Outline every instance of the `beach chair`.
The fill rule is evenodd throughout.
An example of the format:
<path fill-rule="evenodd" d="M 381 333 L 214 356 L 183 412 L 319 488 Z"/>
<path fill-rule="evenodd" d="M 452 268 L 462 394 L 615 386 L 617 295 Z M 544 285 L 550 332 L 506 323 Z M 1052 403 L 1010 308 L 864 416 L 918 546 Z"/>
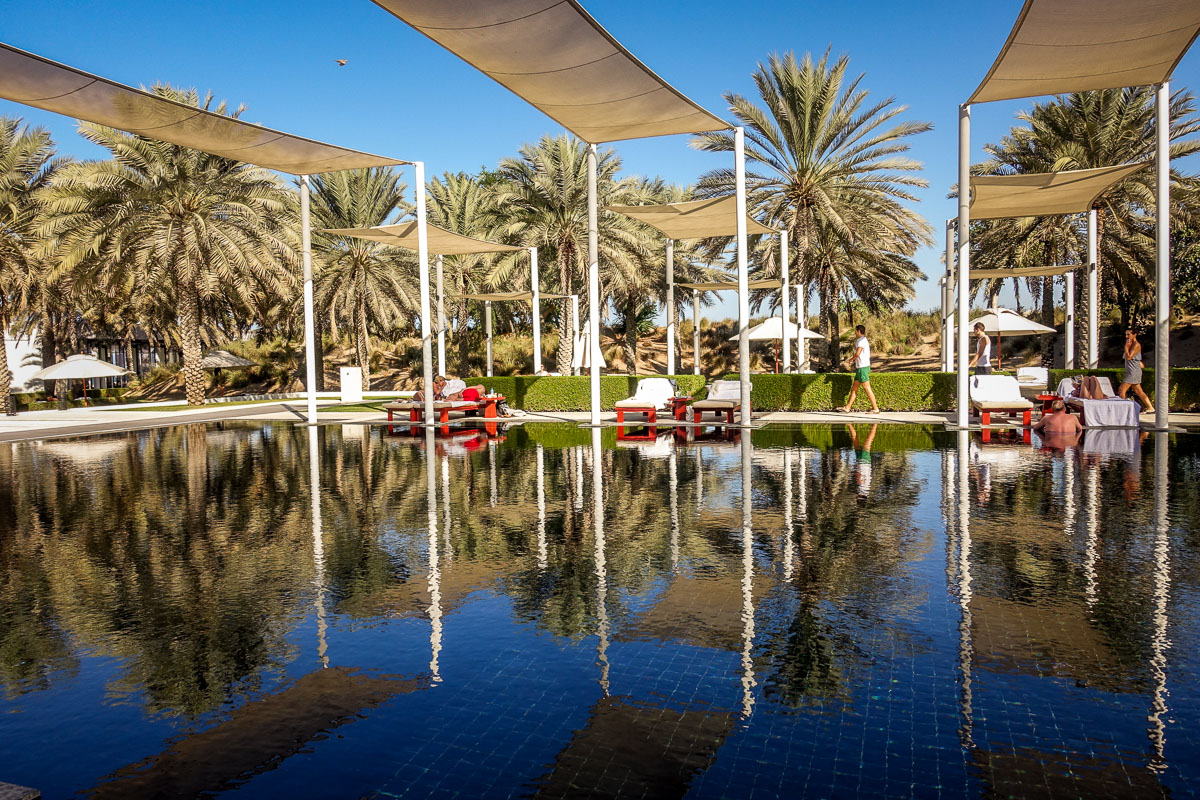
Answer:
<path fill-rule="evenodd" d="M 1016 373 L 1016 379 L 1022 392 L 1032 392 L 1036 394 L 1041 394 L 1048 388 L 1049 378 L 1049 372 L 1047 368 L 1041 367 L 1020 367 Z"/>
<path fill-rule="evenodd" d="M 1074 396 L 1075 386 L 1072 378 L 1065 378 L 1058 384 L 1057 393 L 1071 410 L 1080 414 L 1080 423 L 1087 427 L 1140 428 L 1139 414 L 1140 406 L 1136 400 L 1118 398 L 1107 376 L 1097 376 L 1097 381 L 1106 398 L 1102 399 L 1086 399 Z"/>
<path fill-rule="evenodd" d="M 642 413 L 647 415 L 647 423 L 653 425 L 656 421 L 656 415 L 659 410 L 672 408 L 675 395 L 675 384 L 667 378 L 644 378 L 639 380 L 634 395 L 615 404 L 618 425 L 623 425 L 625 413 Z"/>
<path fill-rule="evenodd" d="M 693 402 L 691 406 L 693 413 L 693 422 L 698 423 L 702 421 L 702 417 L 705 412 L 714 412 L 719 416 L 724 414 L 727 424 L 734 424 L 734 413 L 740 410 L 740 381 L 717 380 L 712 382 L 708 390 L 706 399 Z"/>
<path fill-rule="evenodd" d="M 1031 423 L 1033 403 L 1021 396 L 1019 383 L 1014 377 L 1005 375 L 979 375 L 971 377 L 969 387 L 971 408 L 979 413 L 981 425 L 985 427 L 990 426 L 992 413 L 1022 414 L 1022 425 L 1028 427 Z"/>

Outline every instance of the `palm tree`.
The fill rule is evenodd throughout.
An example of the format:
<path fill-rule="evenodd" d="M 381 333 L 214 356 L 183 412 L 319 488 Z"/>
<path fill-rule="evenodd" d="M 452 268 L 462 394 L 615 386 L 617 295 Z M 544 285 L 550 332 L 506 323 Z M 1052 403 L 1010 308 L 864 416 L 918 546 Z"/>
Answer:
<path fill-rule="evenodd" d="M 497 232 L 508 240 L 539 248 L 539 252 L 549 254 L 557 264 L 556 289 L 563 294 L 580 293 L 586 271 L 587 243 L 587 172 L 586 145 L 571 135 L 545 136 L 535 145 L 522 146 L 518 157 L 503 159 L 499 165 L 495 204 L 503 216 Z M 624 216 L 599 213 L 598 257 L 601 275 L 601 310 L 613 273 L 635 271 L 639 248 L 644 245 L 645 229 Z M 597 153 L 597 197 L 599 206 L 629 203 L 634 182 L 616 177 L 622 163 L 614 150 L 609 149 Z M 573 336 L 561 326 L 557 356 L 557 370 L 564 373 L 570 370 Z M 501 261 L 491 277 L 492 286 L 510 285 L 517 260 Z"/>
<path fill-rule="evenodd" d="M 912 297 L 912 282 L 923 276 L 910 259 L 920 245 L 932 243 L 928 222 L 902 203 L 917 200 L 911 190 L 928 184 L 915 174 L 923 165 L 903 155 L 910 149 L 906 138 L 931 129 L 929 122 L 892 122 L 908 109 L 890 98 L 869 105 L 866 90 L 858 88 L 863 76 L 847 81 L 848 58 L 843 56 L 831 65 L 828 50 L 816 64 L 808 53 L 799 64 L 794 54 L 773 55 L 753 74 L 764 108 L 733 92 L 724 95 L 734 116 L 746 127 L 746 159 L 754 166 L 747 174 L 748 204 L 767 226 L 787 230 L 792 279 L 817 286 L 827 349 L 824 367 L 831 368 L 839 362 L 838 299 L 854 294 L 872 309 Z M 734 170 L 721 168 L 703 175 L 696 192 L 702 196 L 723 196 L 734 192 Z M 732 152 L 735 135 L 723 131 L 702 134 L 693 139 L 692 146 L 709 152 Z M 763 253 L 759 267 L 762 278 L 780 274 L 776 249 Z"/>
<path fill-rule="evenodd" d="M 161 288 L 177 319 L 187 400 L 192 406 L 204 403 L 203 334 L 205 304 L 230 298 L 248 306 L 253 295 L 261 293 L 290 294 L 294 287 L 296 199 L 273 173 L 244 163 L 90 123 L 80 123 L 79 131 L 87 140 L 112 152 L 113 160 L 83 162 L 63 168 L 48 190 L 45 231 L 62 269 L 78 281 L 94 280 L 109 286 L 130 281 Z M 201 100 L 197 92 L 158 85 L 151 90 L 159 97 L 237 118 L 244 109 L 229 112 L 224 102 L 215 105 L 211 94 Z"/>
<path fill-rule="evenodd" d="M 316 293 L 320 308 L 333 320 L 350 329 L 364 390 L 370 388 L 370 336 L 373 329 L 378 334 L 390 330 L 401 316 L 418 308 L 418 284 L 412 273 L 415 260 L 407 250 L 358 238 L 333 236 L 317 232 L 313 238 L 314 252 L 319 255 L 321 265 L 316 280 Z M 399 174 L 389 166 L 332 173 L 313 177 L 312 214 L 318 228 L 354 228 L 389 224 L 407 210 L 404 198 L 406 187 Z"/>
<path fill-rule="evenodd" d="M 49 133 L 42 128 L 30 128 L 14 118 L 0 117 L 0 332 L 7 335 L 16 315 L 34 307 L 42 269 L 37 231 L 41 208 L 38 196 L 62 162 L 54 159 L 55 147 Z M 12 375 L 6 352 L 0 352 L 0 406 L 6 414 L 13 413 L 14 408 L 10 390 Z"/>

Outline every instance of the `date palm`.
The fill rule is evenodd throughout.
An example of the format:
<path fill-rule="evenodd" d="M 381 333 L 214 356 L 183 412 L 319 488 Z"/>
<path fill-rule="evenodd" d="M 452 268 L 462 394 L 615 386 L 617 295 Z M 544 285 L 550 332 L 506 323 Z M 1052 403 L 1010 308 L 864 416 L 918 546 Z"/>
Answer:
<path fill-rule="evenodd" d="M 370 388 L 370 335 L 388 333 L 403 315 L 417 308 L 418 284 L 413 274 L 416 261 L 412 254 L 404 249 L 352 237 L 332 236 L 318 232 L 324 228 L 368 227 L 393 223 L 408 209 L 404 199 L 406 186 L 396 171 L 387 167 L 344 171 L 313 177 L 312 213 L 314 224 L 313 246 L 320 263 L 316 289 L 318 304 L 334 323 L 350 329 L 358 365 L 362 372 L 363 389 Z"/>
<path fill-rule="evenodd" d="M 824 367 L 831 368 L 839 362 L 838 301 L 853 294 L 872 308 L 912 297 L 912 283 L 922 275 L 910 259 L 918 248 L 932 242 L 927 222 L 904 204 L 917 201 L 911 190 L 928 185 L 918 174 L 923 165 L 904 155 L 909 150 L 908 137 L 931 129 L 930 123 L 896 121 L 907 109 L 890 98 L 874 103 L 860 86 L 863 76 L 848 78 L 849 59 L 843 55 L 831 64 L 828 51 L 816 63 L 808 53 L 799 63 L 793 53 L 771 56 L 753 75 L 763 106 L 733 92 L 724 95 L 734 116 L 746 128 L 747 187 L 749 206 L 766 225 L 788 231 L 792 279 L 817 286 L 827 351 Z M 720 169 L 704 174 L 696 190 L 700 196 L 725 196 L 734 193 L 734 170 Z M 698 135 L 691 144 L 698 149 L 713 152 L 733 152 L 735 135 L 727 130 Z M 779 274 L 777 250 L 763 252 L 759 267 L 763 278 Z"/>
<path fill-rule="evenodd" d="M 230 298 L 249 306 L 257 293 L 291 294 L 294 290 L 296 200 L 273 173 L 251 165 L 91 123 L 79 123 L 83 138 L 113 153 L 110 160 L 82 162 L 64 167 L 47 191 L 45 231 L 62 270 L 71 274 L 76 282 L 96 281 L 102 285 L 122 285 L 130 279 L 160 289 L 177 319 L 187 403 L 203 405 L 205 382 L 202 365 L 206 304 Z M 182 104 L 236 117 L 245 109 L 231 110 L 208 95 L 202 100 L 196 91 L 155 85 L 153 94 Z"/>

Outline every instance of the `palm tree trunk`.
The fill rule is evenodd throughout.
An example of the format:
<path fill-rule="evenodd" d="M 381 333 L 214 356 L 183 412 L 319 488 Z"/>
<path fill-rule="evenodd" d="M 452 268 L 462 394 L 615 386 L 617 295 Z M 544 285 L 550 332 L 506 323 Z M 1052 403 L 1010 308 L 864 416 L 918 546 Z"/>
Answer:
<path fill-rule="evenodd" d="M 362 387 L 364 391 L 369 390 L 370 386 L 370 374 L 367 317 L 365 297 L 360 292 L 356 309 L 356 323 L 355 338 L 356 356 L 362 375 Z"/>
<path fill-rule="evenodd" d="M 826 280 L 821 280 L 818 291 L 821 314 L 822 333 L 826 340 L 825 357 L 825 362 L 822 366 L 824 372 L 834 371 L 838 368 L 840 361 L 840 346 L 838 326 L 837 303 L 838 295 Z"/>
<path fill-rule="evenodd" d="M 40 317 L 39 328 L 39 335 L 42 363 L 42 367 L 48 367 L 55 363 L 55 357 L 57 348 L 53 315 L 45 301 L 43 300 Z M 55 380 L 43 381 L 47 396 L 55 396 Z"/>
<path fill-rule="evenodd" d="M 1054 292 L 1055 280 L 1054 276 L 1046 276 L 1043 278 L 1041 304 L 1042 324 L 1053 328 L 1055 324 L 1054 319 Z M 1054 335 L 1043 336 L 1042 366 L 1048 368 L 1053 366 L 1053 356 L 1058 336 Z"/>
<path fill-rule="evenodd" d="M 625 315 L 625 327 L 624 356 L 628 374 L 633 375 L 638 374 L 637 361 L 637 316 L 631 308 L 627 308 Z"/>
<path fill-rule="evenodd" d="M 8 363 L 7 352 L 7 347 L 1 347 L 0 352 L 0 389 L 3 393 L 3 397 L 0 401 L 0 409 L 7 415 L 15 412 L 15 406 L 11 391 L 11 387 L 13 376 Z M 8 334 L 8 314 L 0 310 L 0 333 Z"/>
<path fill-rule="evenodd" d="M 469 363 L 470 349 L 470 340 L 468 328 L 468 305 L 466 300 L 459 300 L 456 316 L 456 330 L 459 355 L 459 375 L 465 376 L 473 374 Z M 465 287 L 460 283 L 460 294 L 465 292 Z"/>
<path fill-rule="evenodd" d="M 559 373 L 565 375 L 570 374 L 573 355 L 573 338 L 575 333 L 571 327 L 569 310 L 565 307 L 564 312 L 561 316 L 562 321 L 559 327 L 559 340 L 556 355 L 556 368 Z M 571 272 L 570 265 L 573 254 L 567 247 L 560 247 L 558 255 L 559 283 L 561 293 L 569 296 L 571 292 Z"/>
<path fill-rule="evenodd" d="M 199 295 L 194 279 L 181 279 L 179 283 L 179 297 L 180 331 L 182 355 L 182 372 L 184 380 L 186 398 L 189 405 L 202 406 L 205 399 L 204 373 L 201 364 L 202 358 L 201 325 Z"/>

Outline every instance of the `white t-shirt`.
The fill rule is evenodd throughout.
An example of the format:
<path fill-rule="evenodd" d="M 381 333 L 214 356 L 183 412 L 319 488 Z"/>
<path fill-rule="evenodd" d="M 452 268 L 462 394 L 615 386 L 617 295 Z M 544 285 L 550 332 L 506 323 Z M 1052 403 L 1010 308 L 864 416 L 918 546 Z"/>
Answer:
<path fill-rule="evenodd" d="M 866 337 L 864 336 L 858 338 L 855 343 L 856 349 L 861 349 L 855 361 L 855 368 L 859 368 L 870 367 L 871 357 L 871 352 L 869 343 Z"/>
<path fill-rule="evenodd" d="M 460 379 L 449 379 L 444 387 L 442 391 L 442 396 L 447 397 L 453 394 L 461 392 L 466 388 L 465 382 Z"/>
<path fill-rule="evenodd" d="M 991 346 L 990 337 L 984 337 L 979 340 L 979 345 L 977 345 L 977 353 L 981 347 L 981 354 L 975 365 L 979 367 L 990 367 L 990 354 Z"/>

